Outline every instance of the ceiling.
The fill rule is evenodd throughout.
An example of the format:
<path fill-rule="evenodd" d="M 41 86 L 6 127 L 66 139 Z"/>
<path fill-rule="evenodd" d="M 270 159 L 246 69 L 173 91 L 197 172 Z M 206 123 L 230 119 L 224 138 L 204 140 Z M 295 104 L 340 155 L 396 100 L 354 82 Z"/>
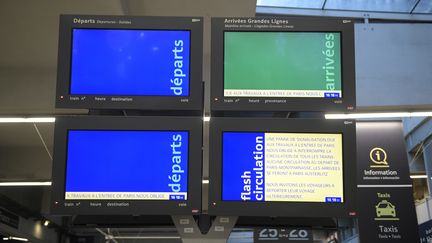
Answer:
<path fill-rule="evenodd" d="M 257 6 L 262 6 L 300 9 L 310 9 L 348 11 L 356 11 L 379 12 L 394 13 L 417 14 L 432 14 L 432 0 L 257 0 Z"/>

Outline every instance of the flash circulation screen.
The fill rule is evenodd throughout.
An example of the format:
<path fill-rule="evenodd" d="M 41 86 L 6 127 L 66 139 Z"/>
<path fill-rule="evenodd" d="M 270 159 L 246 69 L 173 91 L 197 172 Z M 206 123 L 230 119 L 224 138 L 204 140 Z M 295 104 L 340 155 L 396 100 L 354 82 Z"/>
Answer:
<path fill-rule="evenodd" d="M 68 130 L 66 178 L 66 185 L 65 200 L 187 200 L 188 192 L 188 139 L 189 135 L 187 131 L 120 131 L 98 130 Z"/>
<path fill-rule="evenodd" d="M 224 97 L 292 97 L 315 98 L 342 98 L 341 62 L 341 34 L 337 32 L 241 32 L 225 31 L 224 36 Z"/>
<path fill-rule="evenodd" d="M 190 66 L 190 30 L 141 30 L 119 29 L 72 29 L 72 51 L 70 91 L 71 95 L 119 95 L 142 96 L 189 96 Z"/>
<path fill-rule="evenodd" d="M 344 203 L 342 134 L 324 133 L 282 133 L 260 132 L 223 132 L 222 179 L 222 201 L 253 201 L 276 202 L 307 202 Z"/>

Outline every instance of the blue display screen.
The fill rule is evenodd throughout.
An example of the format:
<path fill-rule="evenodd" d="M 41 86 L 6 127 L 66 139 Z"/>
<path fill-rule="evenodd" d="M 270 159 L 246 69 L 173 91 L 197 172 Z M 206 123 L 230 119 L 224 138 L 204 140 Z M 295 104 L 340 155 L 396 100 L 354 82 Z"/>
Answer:
<path fill-rule="evenodd" d="M 72 38 L 72 56 L 70 90 L 71 95 L 119 95 L 142 96 L 189 96 L 190 66 L 190 31 L 186 30 L 134 30 L 112 29 L 73 29 Z"/>
<path fill-rule="evenodd" d="M 343 167 L 342 144 L 342 134 L 320 133 L 282 133 L 260 132 L 223 132 L 222 139 L 222 200 L 229 201 L 264 201 L 297 202 L 343 203 Z"/>
<path fill-rule="evenodd" d="M 187 200 L 188 172 L 188 132 L 184 131 L 118 131 L 96 130 L 68 130 L 68 137 L 66 179 L 66 192 L 65 199 L 75 200 L 79 199 L 98 200 Z"/>

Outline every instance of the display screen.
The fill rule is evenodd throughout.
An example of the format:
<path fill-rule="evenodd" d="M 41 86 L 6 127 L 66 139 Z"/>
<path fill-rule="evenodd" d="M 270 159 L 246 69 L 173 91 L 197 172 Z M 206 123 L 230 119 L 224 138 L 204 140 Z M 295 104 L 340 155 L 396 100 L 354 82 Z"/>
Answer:
<path fill-rule="evenodd" d="M 324 133 L 278 133 L 256 132 L 223 132 L 222 178 L 222 200 L 227 201 L 304 202 L 344 203 L 342 134 Z"/>
<path fill-rule="evenodd" d="M 342 98 L 341 62 L 341 34 L 337 32 L 237 32 L 225 31 L 224 36 L 224 97 L 295 97 L 318 98 Z"/>
<path fill-rule="evenodd" d="M 72 38 L 72 55 L 70 85 L 70 95 L 118 95 L 141 96 L 189 96 L 190 66 L 190 31 L 186 30 L 135 30 L 113 29 L 73 29 Z"/>
<path fill-rule="evenodd" d="M 119 131 L 97 130 L 68 130 L 67 153 L 66 180 L 65 200 L 187 200 L 188 184 L 188 132 L 184 131 Z"/>

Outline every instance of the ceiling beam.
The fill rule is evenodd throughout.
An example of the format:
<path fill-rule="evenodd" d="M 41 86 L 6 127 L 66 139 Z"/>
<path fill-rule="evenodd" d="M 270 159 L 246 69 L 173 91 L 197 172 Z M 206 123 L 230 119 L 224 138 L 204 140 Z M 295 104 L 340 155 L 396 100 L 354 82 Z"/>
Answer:
<path fill-rule="evenodd" d="M 415 4 L 413 6 L 410 12 L 410 14 L 412 14 L 420 2 L 420 0 L 417 0 Z"/>
<path fill-rule="evenodd" d="M 324 0 L 323 4 L 321 9 L 324 10 L 327 3 L 327 0 Z"/>

